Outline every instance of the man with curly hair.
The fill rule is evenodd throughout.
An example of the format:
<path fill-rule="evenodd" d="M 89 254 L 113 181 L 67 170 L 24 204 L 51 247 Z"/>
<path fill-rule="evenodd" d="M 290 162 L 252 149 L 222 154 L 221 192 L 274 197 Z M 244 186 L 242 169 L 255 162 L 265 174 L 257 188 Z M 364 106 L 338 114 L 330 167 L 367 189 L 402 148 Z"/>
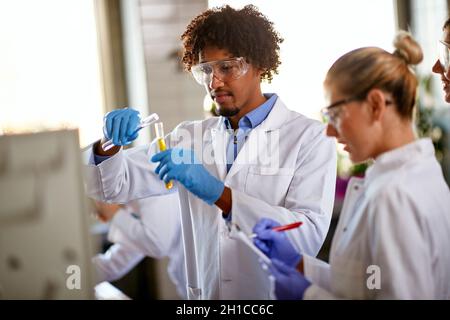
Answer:
<path fill-rule="evenodd" d="M 115 147 L 107 151 L 103 150 L 100 142 L 94 143 L 87 175 L 87 188 L 89 195 L 102 201 L 121 202 L 168 193 L 163 182 L 176 181 L 173 191 L 178 192 L 186 263 L 187 295 L 190 299 L 268 299 L 272 297 L 270 280 L 259 264 L 258 258 L 245 243 L 235 238 L 236 225 L 245 233 L 250 234 L 254 225 L 260 218 L 269 217 L 285 224 L 299 221 L 303 222 L 302 228 L 286 233 L 298 251 L 314 256 L 319 252 L 328 230 L 333 205 L 336 169 L 336 155 L 334 142 L 325 138 L 323 125 L 288 109 L 276 94 L 262 94 L 261 80 L 271 80 L 279 65 L 279 45 L 282 41 L 271 22 L 253 6 L 249 5 L 239 10 L 226 6 L 207 10 L 192 20 L 181 37 L 185 49 L 183 59 L 186 69 L 191 72 L 198 83 L 203 85 L 214 101 L 219 116 L 205 120 L 183 122 L 167 138 L 170 149 L 158 153 L 156 143 L 123 151 L 121 146 L 131 143 L 137 136 L 138 112 L 131 109 L 116 110 L 105 115 L 104 141 L 112 139 Z"/>

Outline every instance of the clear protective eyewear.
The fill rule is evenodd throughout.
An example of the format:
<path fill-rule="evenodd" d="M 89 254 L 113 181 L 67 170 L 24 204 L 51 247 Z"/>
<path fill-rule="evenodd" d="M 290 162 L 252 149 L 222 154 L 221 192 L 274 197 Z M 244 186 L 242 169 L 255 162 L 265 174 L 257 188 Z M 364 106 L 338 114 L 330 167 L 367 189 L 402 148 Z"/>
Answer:
<path fill-rule="evenodd" d="M 439 51 L 439 60 L 441 65 L 445 72 L 446 74 L 449 70 L 450 66 L 450 44 L 447 43 L 441 40 L 440 39 L 438 43 Z"/>
<path fill-rule="evenodd" d="M 321 109 L 321 114 L 324 122 L 329 124 L 336 128 L 337 128 L 338 124 L 342 111 L 342 107 L 347 104 L 351 102 L 358 101 L 362 101 L 366 99 L 366 95 L 358 95 L 360 96 L 355 96 L 348 98 L 340 100 L 328 106 Z M 385 101 L 386 106 L 394 104 L 391 100 L 387 99 Z"/>
<path fill-rule="evenodd" d="M 344 99 L 343 99 L 336 102 L 328 106 L 321 109 L 321 113 L 322 117 L 323 118 L 325 123 L 328 123 L 333 126 L 336 127 L 338 119 L 339 119 L 341 112 L 342 106 L 351 102 L 361 100 L 363 100 L 359 97 L 352 97 Z"/>
<path fill-rule="evenodd" d="M 191 71 L 193 75 L 197 82 L 201 85 L 209 85 L 214 77 L 223 82 L 226 82 L 231 80 L 235 80 L 241 77 L 246 74 L 249 69 L 249 64 L 244 61 L 246 60 L 242 57 L 237 57 L 224 60 L 220 60 L 202 63 L 192 66 Z"/>

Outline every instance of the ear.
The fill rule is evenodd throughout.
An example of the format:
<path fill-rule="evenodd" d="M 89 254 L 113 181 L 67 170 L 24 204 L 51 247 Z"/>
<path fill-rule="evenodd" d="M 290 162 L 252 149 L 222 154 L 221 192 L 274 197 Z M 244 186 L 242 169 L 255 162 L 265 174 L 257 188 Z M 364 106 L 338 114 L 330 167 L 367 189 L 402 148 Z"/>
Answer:
<path fill-rule="evenodd" d="M 263 74 L 265 70 L 261 68 L 259 68 L 253 66 L 252 65 L 253 71 L 255 75 L 256 76 L 260 78 L 262 74 Z"/>
<path fill-rule="evenodd" d="M 260 83 L 262 82 L 261 77 L 261 76 L 264 71 L 263 69 L 255 67 L 252 64 L 248 73 L 249 75 L 250 73 L 251 78 Z"/>
<path fill-rule="evenodd" d="M 370 90 L 367 96 L 367 100 L 370 108 L 370 113 L 373 121 L 380 121 L 382 118 L 386 110 L 386 99 L 384 93 L 379 89 L 373 89 L 371 90 Z"/>

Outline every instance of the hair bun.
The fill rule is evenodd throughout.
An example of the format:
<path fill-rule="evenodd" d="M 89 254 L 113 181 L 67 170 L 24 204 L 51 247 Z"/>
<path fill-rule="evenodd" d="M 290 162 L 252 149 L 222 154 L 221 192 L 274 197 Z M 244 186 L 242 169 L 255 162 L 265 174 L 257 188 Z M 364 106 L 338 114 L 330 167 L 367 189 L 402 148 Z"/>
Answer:
<path fill-rule="evenodd" d="M 399 57 L 405 61 L 409 65 L 416 65 L 420 63 L 423 59 L 423 54 L 422 50 L 420 46 L 414 39 L 411 34 L 405 31 L 399 31 L 396 36 L 393 44 L 396 49 L 393 54 Z"/>

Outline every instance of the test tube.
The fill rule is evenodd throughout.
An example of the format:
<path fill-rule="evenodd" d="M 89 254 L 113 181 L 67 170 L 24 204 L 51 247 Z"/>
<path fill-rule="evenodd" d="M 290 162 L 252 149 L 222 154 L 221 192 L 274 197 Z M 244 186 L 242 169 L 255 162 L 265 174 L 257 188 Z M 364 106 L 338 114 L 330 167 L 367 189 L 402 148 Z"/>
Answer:
<path fill-rule="evenodd" d="M 159 149 L 159 151 L 163 151 L 166 150 L 166 145 L 164 137 L 165 137 L 164 133 L 163 124 L 162 122 L 159 122 L 155 123 L 155 129 L 157 141 Z M 173 186 L 173 182 L 171 181 L 165 184 L 165 185 L 167 189 L 171 189 Z"/>

